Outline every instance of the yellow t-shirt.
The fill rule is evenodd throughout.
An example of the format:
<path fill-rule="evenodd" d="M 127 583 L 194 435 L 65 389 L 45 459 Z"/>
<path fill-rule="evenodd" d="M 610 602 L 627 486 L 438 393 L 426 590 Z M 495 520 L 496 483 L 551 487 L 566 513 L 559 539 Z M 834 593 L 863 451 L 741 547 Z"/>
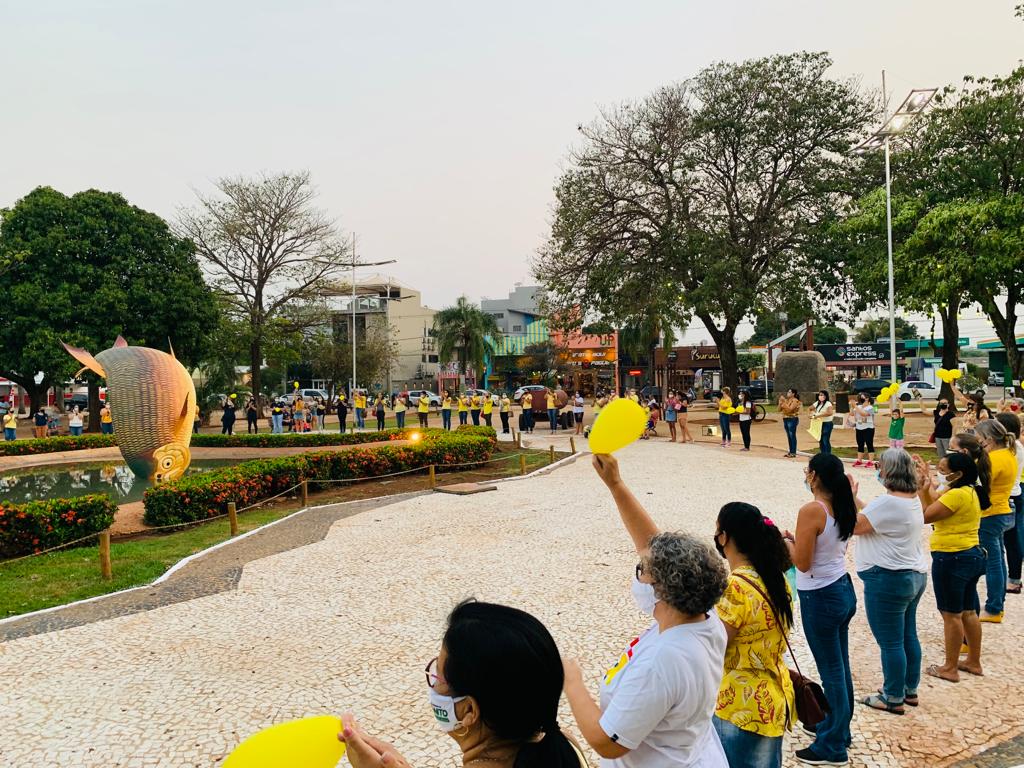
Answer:
<path fill-rule="evenodd" d="M 366 405 L 366 396 L 357 394 L 355 397 L 354 407 L 357 408 L 365 409 Z"/>
<path fill-rule="evenodd" d="M 532 407 L 532 394 L 525 394 L 521 399 L 521 405 L 524 410 L 530 410 Z"/>
<path fill-rule="evenodd" d="M 101 423 L 112 423 L 112 415 L 108 409 L 101 409 Z"/>
<path fill-rule="evenodd" d="M 477 395 L 473 395 L 471 402 L 471 410 L 480 410 L 481 406 L 481 398 Z"/>
<path fill-rule="evenodd" d="M 493 409 L 493 401 L 491 397 L 487 397 L 483 399 L 482 408 L 484 414 L 487 415 L 491 414 Z"/>
<path fill-rule="evenodd" d="M 979 526 L 981 511 L 978 496 L 974 488 L 969 485 L 947 490 L 939 499 L 942 504 L 953 511 L 953 515 L 942 520 L 938 520 L 933 523 L 934 528 L 930 541 L 930 549 L 934 552 L 959 552 L 979 545 Z"/>
<path fill-rule="evenodd" d="M 719 400 L 718 407 L 718 413 L 726 413 L 727 409 L 733 407 L 732 399 L 727 395 L 723 395 Z"/>
<path fill-rule="evenodd" d="M 451 397 L 445 396 L 442 401 L 442 410 L 451 410 L 452 406 L 452 401 Z"/>
<path fill-rule="evenodd" d="M 556 408 L 556 403 L 554 395 L 550 393 L 546 394 L 546 401 L 547 409 L 551 410 Z"/>
<path fill-rule="evenodd" d="M 12 412 L 8 412 L 4 417 L 3 425 L 5 429 L 17 429 L 17 416 Z"/>
<path fill-rule="evenodd" d="M 458 412 L 466 412 L 469 410 L 467 398 L 464 395 L 459 397 L 458 404 Z"/>
<path fill-rule="evenodd" d="M 403 413 L 407 411 L 407 406 L 403 398 L 397 398 L 395 402 L 394 411 L 396 413 Z"/>
<path fill-rule="evenodd" d="M 735 574 L 741 573 L 767 591 L 756 570 L 748 566 L 740 566 L 729 577 L 726 589 L 716 608 L 720 619 L 738 630 L 726 648 L 723 676 L 716 702 L 715 715 L 746 731 L 769 737 L 782 736 L 786 730 L 788 713 L 795 712 L 795 695 L 784 657 L 786 643 L 782 628 L 776 620 L 771 607 L 751 585 Z"/>
<path fill-rule="evenodd" d="M 511 405 L 511 401 L 507 395 L 502 397 L 500 407 L 500 412 L 506 413 L 510 411 Z"/>
<path fill-rule="evenodd" d="M 418 413 L 429 413 L 429 399 L 425 396 L 420 396 L 417 407 Z"/>
<path fill-rule="evenodd" d="M 991 466 L 990 506 L 982 512 L 982 517 L 1011 513 L 1009 502 L 1010 494 L 1018 479 L 1018 470 L 1015 453 L 1003 448 L 988 453 Z"/>

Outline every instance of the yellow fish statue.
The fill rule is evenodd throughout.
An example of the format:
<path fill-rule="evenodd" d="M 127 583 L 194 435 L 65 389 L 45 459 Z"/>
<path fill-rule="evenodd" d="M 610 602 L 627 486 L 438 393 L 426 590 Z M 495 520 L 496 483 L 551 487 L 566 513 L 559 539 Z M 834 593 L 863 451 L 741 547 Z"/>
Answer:
<path fill-rule="evenodd" d="M 118 444 L 125 461 L 136 476 L 158 483 L 177 479 L 183 476 L 191 461 L 190 441 L 197 405 L 194 383 L 188 372 L 175 356 L 152 348 L 130 345 L 119 335 L 113 347 L 94 356 L 87 351 L 61 342 L 65 349 L 87 369 L 106 379 L 112 419 Z"/>

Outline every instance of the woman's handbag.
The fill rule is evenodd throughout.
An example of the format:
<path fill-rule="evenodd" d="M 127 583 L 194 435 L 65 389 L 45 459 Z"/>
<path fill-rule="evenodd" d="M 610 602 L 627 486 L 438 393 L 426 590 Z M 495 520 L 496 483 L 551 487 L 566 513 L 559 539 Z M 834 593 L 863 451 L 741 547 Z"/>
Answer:
<path fill-rule="evenodd" d="M 802 675 L 794 652 L 789 642 L 788 635 L 783 631 L 784 639 L 797 670 L 788 670 L 794 689 L 797 718 L 806 726 L 812 727 L 824 720 L 830 708 L 820 684 Z M 777 624 L 782 626 L 771 602 L 765 593 L 755 582 L 741 574 L 734 574 L 739 578 L 745 581 L 755 589 L 772 611 Z"/>
<path fill-rule="evenodd" d="M 930 434 L 928 438 L 928 442 L 932 444 L 934 444 L 936 440 L 936 438 L 934 430 L 930 433 Z"/>

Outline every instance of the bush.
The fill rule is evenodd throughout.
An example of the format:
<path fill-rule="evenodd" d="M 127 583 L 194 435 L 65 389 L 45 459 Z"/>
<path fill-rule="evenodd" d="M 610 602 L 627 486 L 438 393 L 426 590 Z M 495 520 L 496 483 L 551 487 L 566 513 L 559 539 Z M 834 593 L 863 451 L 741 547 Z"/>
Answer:
<path fill-rule="evenodd" d="M 192 434 L 191 446 L 202 447 L 277 447 L 350 445 L 391 440 L 407 440 L 412 429 L 405 429 L 389 429 L 379 432 L 341 433 L 337 432 L 282 433 L 276 434 L 267 432 L 255 434 L 244 433 L 232 435 L 214 434 Z"/>
<path fill-rule="evenodd" d="M 287 490 L 306 479 L 312 489 L 327 488 L 329 483 L 319 483 L 315 480 L 338 480 L 376 477 L 412 469 L 424 469 L 433 463 L 442 472 L 445 466 L 485 462 L 490 456 L 494 444 L 485 436 L 451 434 L 432 429 L 421 442 L 403 446 L 381 446 L 248 461 L 232 467 L 194 475 L 147 490 L 144 495 L 145 523 L 154 526 L 200 521 L 224 513 L 227 502 L 232 501 L 243 507 Z"/>
<path fill-rule="evenodd" d="M 0 558 L 9 558 L 41 551 L 56 546 L 105 530 L 112 524 L 118 506 L 114 501 L 103 495 L 90 495 L 67 499 L 57 499 L 34 501 L 23 504 L 0 503 Z"/>
<path fill-rule="evenodd" d="M 79 450 L 94 448 L 115 447 L 117 444 L 115 435 L 109 435 L 90 433 L 76 437 L 72 436 L 66 436 L 24 439 L 0 442 L 0 455 L 15 456 Z"/>
<path fill-rule="evenodd" d="M 459 434 L 473 436 L 481 436 L 486 437 L 492 441 L 492 443 L 497 443 L 497 435 L 496 430 L 492 427 L 482 425 L 478 426 L 466 424 L 458 426 L 455 431 Z"/>

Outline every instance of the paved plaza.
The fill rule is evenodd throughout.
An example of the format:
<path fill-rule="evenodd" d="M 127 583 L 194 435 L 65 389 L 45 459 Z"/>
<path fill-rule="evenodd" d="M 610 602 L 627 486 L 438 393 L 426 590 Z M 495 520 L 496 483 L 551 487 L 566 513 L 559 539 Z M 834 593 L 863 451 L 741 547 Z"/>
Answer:
<path fill-rule="evenodd" d="M 542 476 L 500 483 L 496 492 L 463 497 L 424 493 L 380 506 L 368 503 L 281 551 L 263 546 L 221 587 L 151 608 L 96 612 L 96 621 L 48 622 L 0 645 L 0 766 L 213 766 L 244 737 L 273 723 L 314 714 L 354 711 L 372 733 L 394 741 L 417 768 L 459 766 L 455 744 L 435 728 L 428 705 L 422 668 L 437 652 L 447 611 L 467 596 L 517 605 L 538 615 L 552 631 L 564 655 L 579 657 L 595 690 L 600 674 L 645 621 L 631 603 L 629 585 L 636 558 L 607 493 L 585 457 Z M 1024 623 L 1024 598 L 1009 596 L 1006 624 L 984 626 L 984 679 L 967 676 L 957 685 L 925 678 L 920 706 L 901 718 L 856 707 L 852 766 L 946 766 L 968 759 L 1023 732 L 1024 673 L 1019 662 L 1019 640 Z M 727 500 L 752 500 L 781 526 L 792 527 L 798 507 L 805 499 L 801 461 L 744 455 L 704 445 L 681 446 L 651 441 L 636 444 L 620 453 L 623 475 L 662 526 L 691 532 L 711 542 L 717 509 Z M 854 621 L 851 649 L 857 695 L 867 695 L 882 683 L 878 653 L 861 608 Z M 941 625 L 930 589 L 918 616 L 926 664 L 941 661 Z M 880 493 L 873 471 L 862 472 L 862 497 Z M 794 639 L 804 672 L 814 672 L 800 632 Z M 808 739 L 801 734 L 787 739 L 787 764 Z M 1014 747 L 991 753 L 1001 761 L 978 765 L 1013 765 Z"/>

